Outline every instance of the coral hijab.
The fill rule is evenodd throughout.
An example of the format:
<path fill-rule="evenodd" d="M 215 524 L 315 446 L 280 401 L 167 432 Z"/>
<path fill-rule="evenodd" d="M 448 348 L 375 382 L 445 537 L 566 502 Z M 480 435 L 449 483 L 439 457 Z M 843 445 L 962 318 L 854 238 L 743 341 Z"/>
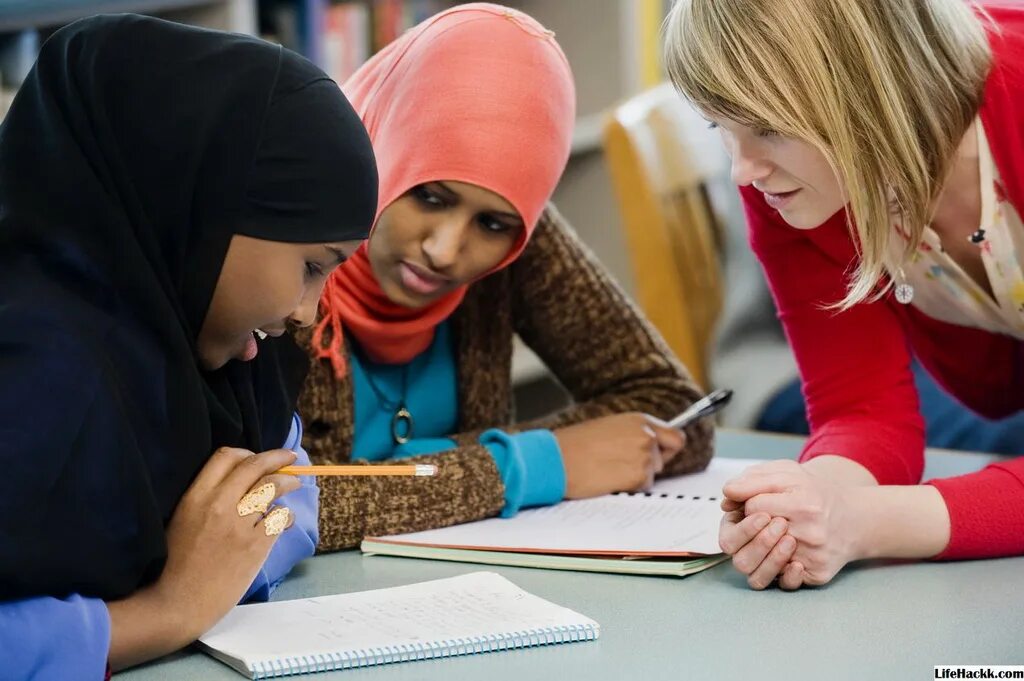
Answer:
<path fill-rule="evenodd" d="M 551 33 L 522 12 L 491 4 L 473 2 L 438 14 L 413 28 L 375 56 L 347 81 L 343 89 L 368 130 L 377 159 L 380 182 L 377 218 L 387 206 L 417 185 L 434 181 L 458 181 L 477 185 L 503 196 L 518 211 L 526 228 L 508 255 L 493 271 L 506 267 L 521 254 L 568 160 L 575 109 L 571 68 Z M 346 372 L 342 329 L 351 334 L 374 361 L 396 364 L 406 363 L 431 345 L 435 328 L 455 310 L 465 296 L 465 285 L 422 308 L 412 309 L 390 302 L 374 276 L 365 245 L 329 278 L 321 302 L 322 318 L 312 336 L 317 358 L 330 358 L 337 378 Z"/>

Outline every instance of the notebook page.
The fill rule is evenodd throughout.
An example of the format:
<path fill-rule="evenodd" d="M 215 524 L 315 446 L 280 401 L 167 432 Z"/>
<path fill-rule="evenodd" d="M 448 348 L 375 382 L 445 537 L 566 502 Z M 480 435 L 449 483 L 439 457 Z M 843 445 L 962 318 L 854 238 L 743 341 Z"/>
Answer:
<path fill-rule="evenodd" d="M 703 503 L 696 505 L 666 505 L 651 501 L 643 502 L 644 496 L 619 494 L 587 500 L 566 502 L 547 508 L 523 511 L 511 519 L 490 519 L 441 529 L 379 538 L 388 541 L 432 546 L 554 553 L 604 553 L 626 555 L 672 555 L 720 552 L 717 539 L 721 513 L 719 505 L 722 485 L 750 466 L 764 461 L 755 459 L 723 458 L 713 458 L 705 471 L 661 480 L 656 483 L 649 495 L 684 496 Z M 623 497 L 634 500 L 624 503 L 610 500 Z"/>
<path fill-rule="evenodd" d="M 237 606 L 199 641 L 202 645 L 253 665 L 258 662 L 306 656 L 352 653 L 360 650 L 394 648 L 462 639 L 470 639 L 567 626 L 588 626 L 598 629 L 596 622 L 567 608 L 557 605 L 526 592 L 495 572 L 475 572 L 456 577 L 385 589 L 304 599 Z"/>
<path fill-rule="evenodd" d="M 531 551 L 550 553 L 588 553 L 638 555 L 676 555 L 694 553 L 719 554 L 718 531 L 722 511 L 715 501 L 628 495 L 608 495 L 590 499 L 567 501 L 548 507 L 524 511 L 509 519 L 495 518 L 434 530 L 391 536 L 383 539 L 389 542 L 413 543 L 454 548 L 484 548 L 492 550 Z"/>
<path fill-rule="evenodd" d="M 727 481 L 737 476 L 750 466 L 765 462 L 764 460 L 750 459 L 735 459 L 722 457 L 712 459 L 707 468 L 703 472 L 663 479 L 656 482 L 651 491 L 652 494 L 664 494 L 709 497 L 715 497 L 720 500 L 722 496 L 722 488 Z"/>

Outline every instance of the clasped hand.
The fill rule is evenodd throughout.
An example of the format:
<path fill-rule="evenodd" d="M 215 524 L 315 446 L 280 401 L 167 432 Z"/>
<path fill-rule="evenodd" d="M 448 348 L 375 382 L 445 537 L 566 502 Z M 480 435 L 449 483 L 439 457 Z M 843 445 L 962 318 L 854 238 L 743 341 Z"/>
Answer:
<path fill-rule="evenodd" d="M 858 487 L 840 484 L 811 473 L 794 460 L 780 460 L 752 466 L 724 486 L 722 508 L 725 513 L 721 522 L 719 542 L 723 551 L 732 556 L 733 566 L 746 577 L 752 589 L 765 589 L 777 578 L 780 588 L 793 591 L 803 585 L 821 585 L 830 581 L 847 563 L 860 557 L 860 527 L 853 509 Z"/>

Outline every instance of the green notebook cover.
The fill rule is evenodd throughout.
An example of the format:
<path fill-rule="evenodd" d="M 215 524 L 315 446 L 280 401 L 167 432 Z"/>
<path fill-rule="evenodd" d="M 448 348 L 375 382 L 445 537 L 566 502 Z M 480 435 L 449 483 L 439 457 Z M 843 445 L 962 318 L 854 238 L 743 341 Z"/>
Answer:
<path fill-rule="evenodd" d="M 719 554 L 689 559 L 644 559 L 598 558 L 579 556 L 440 548 L 395 544 L 364 539 L 360 549 L 367 555 L 378 555 L 521 567 L 656 576 L 669 576 L 682 577 L 705 570 L 727 559 L 725 555 Z"/>

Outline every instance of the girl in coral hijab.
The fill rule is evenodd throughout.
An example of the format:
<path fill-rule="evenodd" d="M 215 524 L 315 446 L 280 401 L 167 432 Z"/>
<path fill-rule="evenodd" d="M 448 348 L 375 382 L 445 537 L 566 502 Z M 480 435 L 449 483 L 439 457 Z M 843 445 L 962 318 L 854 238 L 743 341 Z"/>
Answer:
<path fill-rule="evenodd" d="M 321 550 L 354 546 L 365 536 L 429 529 L 574 498 L 644 488 L 657 475 L 702 469 L 711 455 L 709 425 L 701 424 L 684 433 L 667 428 L 661 420 L 675 415 L 700 396 L 684 368 L 548 202 L 568 159 L 574 115 L 574 87 L 570 68 L 552 33 L 523 13 L 494 4 L 464 4 L 428 19 L 370 60 L 343 88 L 369 131 L 379 167 L 380 189 L 376 224 L 368 242 L 330 278 L 321 302 L 321 322 L 303 338 L 315 359 L 299 409 L 309 424 L 305 444 L 315 462 L 434 462 L 440 469 L 434 478 L 326 478 L 321 481 Z M 516 334 L 535 351 L 574 398 L 571 407 L 534 422 L 516 423 L 511 407 L 511 356 Z"/>

